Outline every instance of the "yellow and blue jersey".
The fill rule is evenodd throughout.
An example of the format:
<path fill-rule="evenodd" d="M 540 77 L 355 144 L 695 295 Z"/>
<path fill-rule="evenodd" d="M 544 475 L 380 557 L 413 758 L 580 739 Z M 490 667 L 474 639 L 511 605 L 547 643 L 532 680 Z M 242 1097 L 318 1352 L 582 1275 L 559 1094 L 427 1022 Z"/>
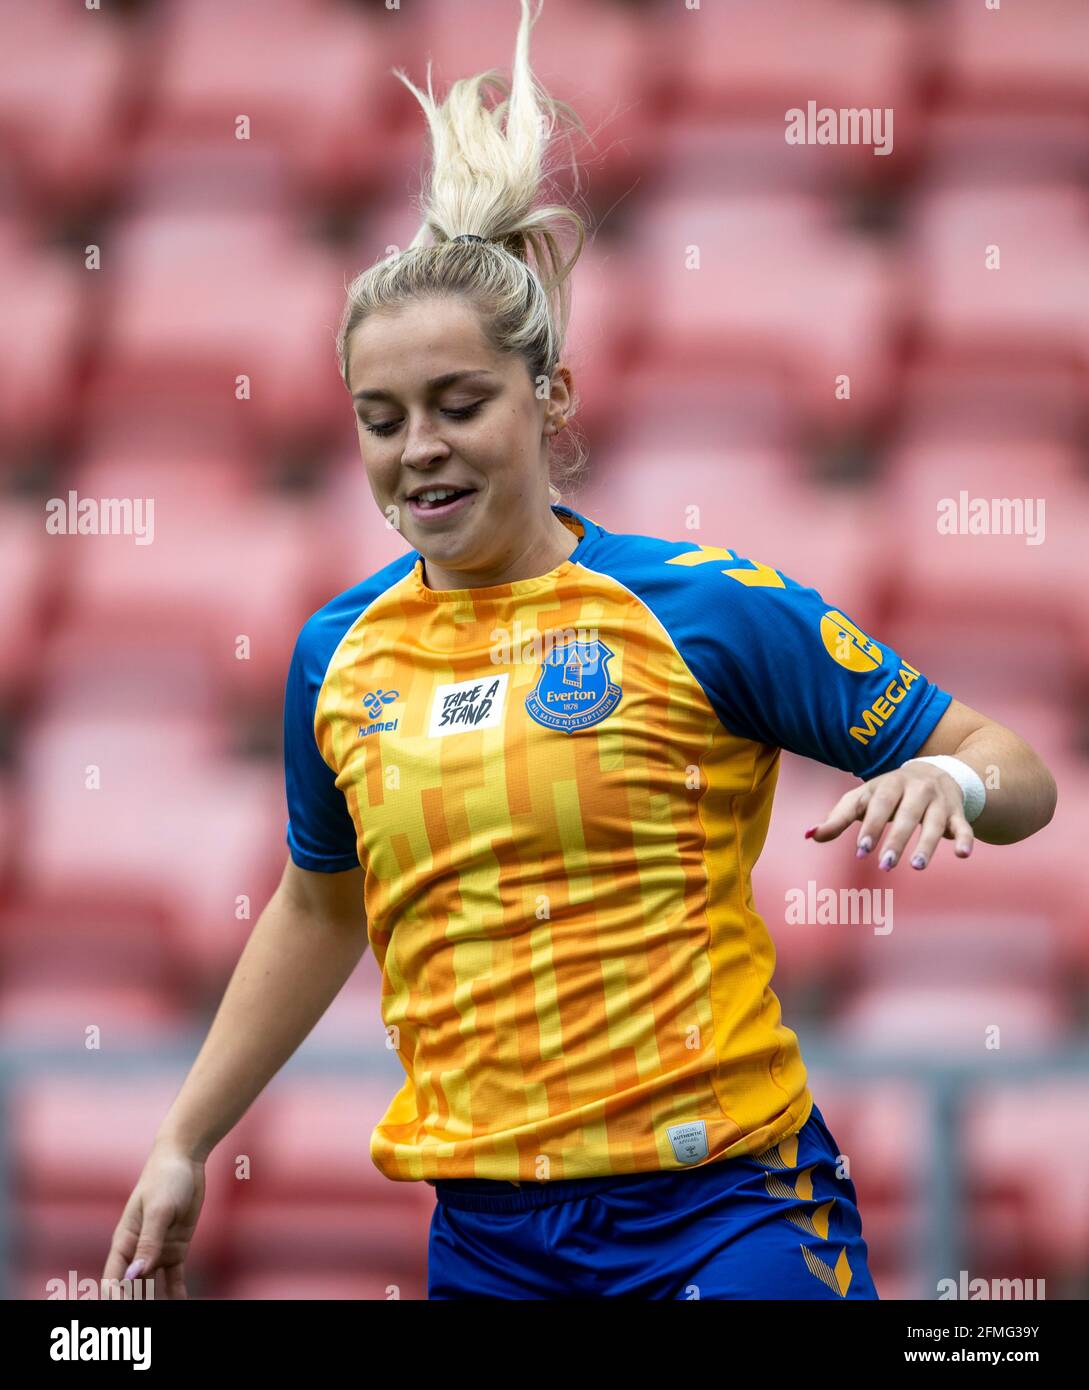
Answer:
<path fill-rule="evenodd" d="M 407 1075 L 372 1137 L 372 1160 L 389 1179 L 562 1179 L 665 1170 L 764 1152 L 803 1127 L 813 1107 L 798 1043 L 770 986 L 775 949 L 752 898 L 750 876 L 765 839 L 782 748 L 870 779 L 915 754 L 952 698 L 819 595 L 776 570 L 717 546 L 614 533 L 567 506 L 553 509 L 579 540 L 571 556 L 547 575 L 484 588 L 434 591 L 423 582 L 421 554 L 411 551 L 322 606 L 300 630 L 284 698 L 289 853 L 301 868 L 329 873 L 363 866 L 368 937 L 382 975 L 382 1016 Z"/>

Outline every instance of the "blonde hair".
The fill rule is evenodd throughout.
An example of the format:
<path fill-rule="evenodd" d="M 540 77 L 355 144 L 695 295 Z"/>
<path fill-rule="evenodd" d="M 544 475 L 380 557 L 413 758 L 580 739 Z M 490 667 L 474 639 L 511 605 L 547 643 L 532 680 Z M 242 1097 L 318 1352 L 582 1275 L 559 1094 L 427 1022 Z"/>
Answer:
<path fill-rule="evenodd" d="M 521 354 L 535 389 L 550 377 L 563 352 L 570 313 L 570 275 L 585 242 L 585 224 L 576 212 L 564 205 L 533 206 L 546 176 L 545 155 L 554 135 L 567 123 L 583 132 L 583 125 L 571 107 L 548 96 L 533 76 L 528 59 L 530 31 L 541 11 L 531 18 L 527 0 L 520 0 L 521 13 L 510 82 L 496 69 L 455 82 L 441 106 L 434 101 L 429 60 L 426 93 L 416 88 L 401 69 L 392 70 L 421 103 L 429 126 L 432 154 L 431 169 L 420 199 L 421 226 L 407 249 L 362 271 L 350 283 L 336 341 L 339 369 L 348 388 L 348 349 L 352 333 L 369 315 L 427 297 L 465 297 L 477 309 L 486 340 L 496 352 Z M 552 499 L 557 502 L 562 494 L 554 479 L 568 486 L 581 474 L 586 455 L 580 440 L 572 434 L 574 457 L 553 468 Z M 573 226 L 577 242 L 565 261 L 558 223 Z M 483 98 L 491 88 L 504 98 L 489 110 Z M 465 233 L 483 237 L 485 242 L 454 240 Z"/>

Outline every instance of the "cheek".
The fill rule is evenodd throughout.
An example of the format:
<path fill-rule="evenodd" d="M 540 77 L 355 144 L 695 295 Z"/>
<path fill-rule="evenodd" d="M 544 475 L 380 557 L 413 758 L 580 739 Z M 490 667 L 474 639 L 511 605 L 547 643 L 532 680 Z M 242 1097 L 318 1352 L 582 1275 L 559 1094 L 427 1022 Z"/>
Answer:
<path fill-rule="evenodd" d="M 381 448 L 381 442 L 361 428 L 359 443 L 360 451 L 365 473 L 372 491 L 380 496 L 390 494 L 396 489 L 399 467 L 396 457 Z"/>

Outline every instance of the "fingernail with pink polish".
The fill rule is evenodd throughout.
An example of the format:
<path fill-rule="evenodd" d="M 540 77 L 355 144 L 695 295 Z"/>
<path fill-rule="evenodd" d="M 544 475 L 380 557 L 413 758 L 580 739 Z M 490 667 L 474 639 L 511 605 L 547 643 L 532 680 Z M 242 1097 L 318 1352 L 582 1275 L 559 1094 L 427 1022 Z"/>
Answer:
<path fill-rule="evenodd" d="M 883 870 L 889 870 L 897 863 L 897 856 L 895 852 L 888 850 L 882 855 L 880 862 L 880 868 Z"/>
<path fill-rule="evenodd" d="M 143 1257 L 135 1260 L 131 1263 L 123 1276 L 123 1279 L 131 1279 L 137 1277 L 145 1267 L 146 1261 Z"/>
<path fill-rule="evenodd" d="M 924 855 L 920 854 L 916 854 L 911 861 L 913 868 L 921 870 L 926 867 L 927 861 Z"/>
<path fill-rule="evenodd" d="M 873 842 L 869 836 L 862 836 L 858 842 L 858 847 L 856 853 L 856 858 L 862 858 L 873 849 Z"/>

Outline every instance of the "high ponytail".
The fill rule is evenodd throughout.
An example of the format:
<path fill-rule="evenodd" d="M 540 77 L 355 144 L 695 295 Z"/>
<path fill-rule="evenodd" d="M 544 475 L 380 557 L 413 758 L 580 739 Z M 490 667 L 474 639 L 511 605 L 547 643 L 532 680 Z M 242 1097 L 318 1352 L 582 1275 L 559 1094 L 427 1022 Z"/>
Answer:
<path fill-rule="evenodd" d="M 426 93 L 418 89 L 399 68 L 393 71 L 419 100 L 429 125 L 432 159 L 419 204 L 422 224 L 407 249 L 359 273 L 346 289 L 347 298 L 337 337 L 337 358 L 342 377 L 348 387 L 348 349 L 352 333 L 370 314 L 431 296 L 465 296 L 478 310 L 485 336 L 496 352 L 521 354 L 534 387 L 550 375 L 563 354 L 570 314 L 570 275 L 585 242 L 585 224 L 576 211 L 559 203 L 535 206 L 549 173 L 546 159 L 559 133 L 568 125 L 582 132 L 582 123 L 569 105 L 546 95 L 529 67 L 529 36 L 540 10 L 531 18 L 528 0 L 519 0 L 521 13 L 510 82 L 497 69 L 455 82 L 443 103 L 435 102 L 428 62 Z M 585 458 L 576 438 L 574 455 L 560 472 L 565 484 L 575 479 Z M 574 247 L 566 257 L 559 231 L 565 225 L 574 231 Z M 474 234 L 485 241 L 457 241 L 463 234 Z M 491 90 L 500 98 L 490 107 L 484 99 Z"/>

